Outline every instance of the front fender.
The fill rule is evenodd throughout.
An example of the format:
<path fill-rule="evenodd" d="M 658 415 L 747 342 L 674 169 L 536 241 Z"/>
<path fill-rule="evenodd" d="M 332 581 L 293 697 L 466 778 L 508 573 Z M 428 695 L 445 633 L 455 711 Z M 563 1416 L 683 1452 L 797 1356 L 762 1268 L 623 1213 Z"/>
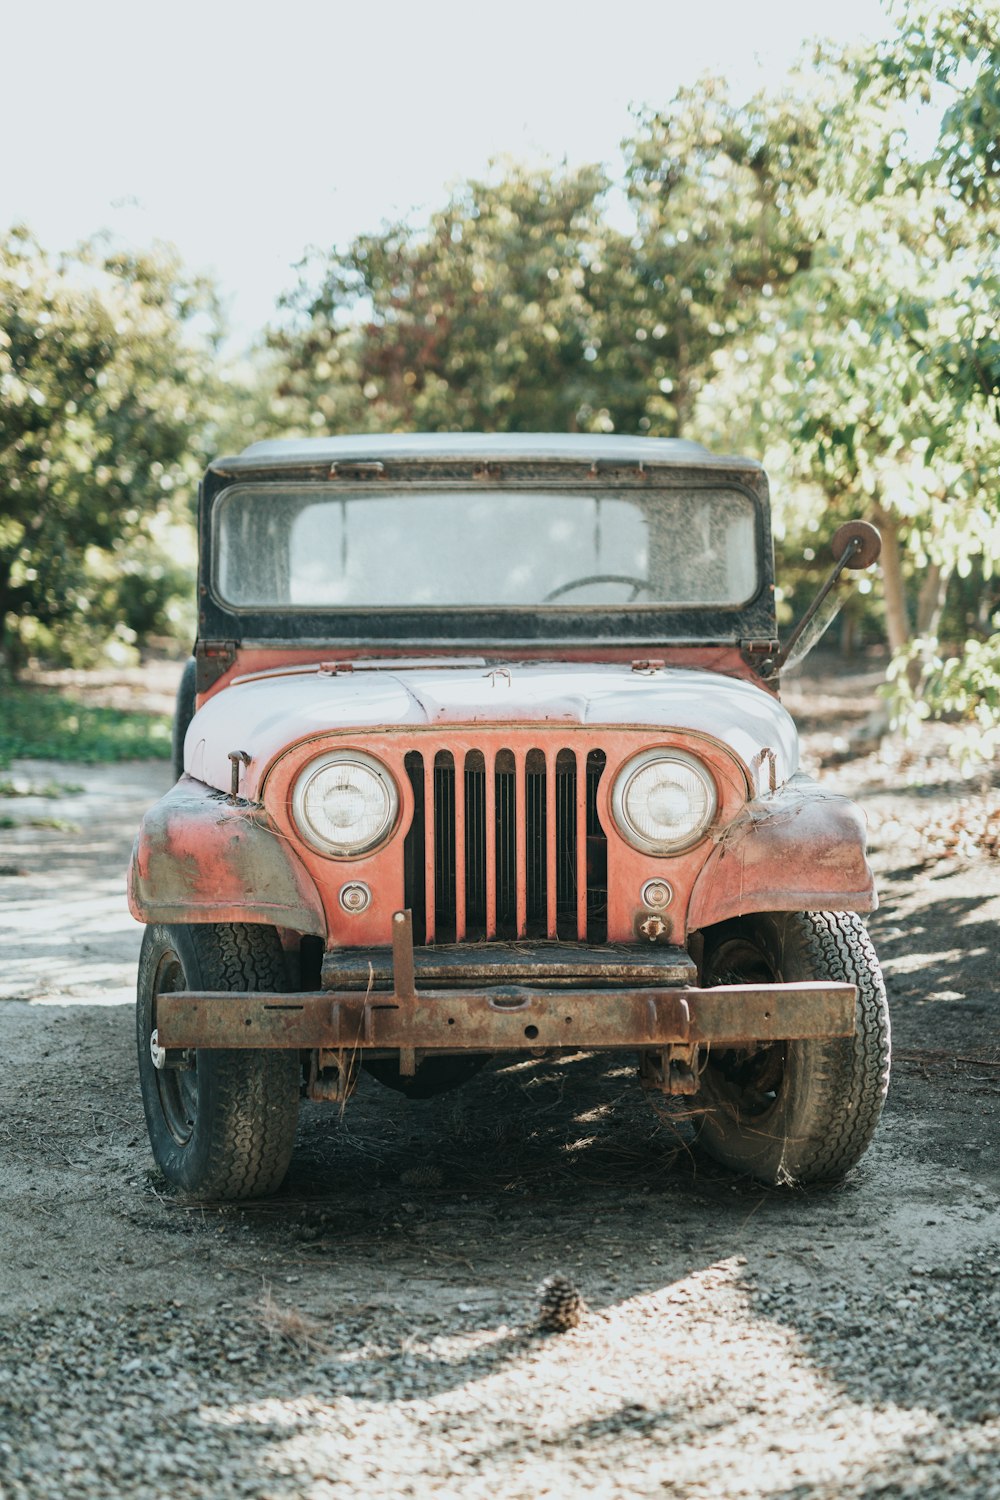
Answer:
<path fill-rule="evenodd" d="M 861 811 L 848 798 L 829 792 L 800 772 L 773 796 L 754 800 L 722 831 L 692 890 L 688 913 L 688 929 L 699 929 L 752 911 L 833 910 L 867 912 L 877 909 L 878 900 L 866 852 L 866 825 Z"/>
<path fill-rule="evenodd" d="M 260 922 L 325 937 L 327 928 L 323 906 L 313 882 L 292 848 L 273 828 L 264 810 L 256 805 L 233 804 L 223 795 L 186 775 L 145 814 L 136 839 L 129 868 L 128 897 L 131 914 L 144 923 Z"/>

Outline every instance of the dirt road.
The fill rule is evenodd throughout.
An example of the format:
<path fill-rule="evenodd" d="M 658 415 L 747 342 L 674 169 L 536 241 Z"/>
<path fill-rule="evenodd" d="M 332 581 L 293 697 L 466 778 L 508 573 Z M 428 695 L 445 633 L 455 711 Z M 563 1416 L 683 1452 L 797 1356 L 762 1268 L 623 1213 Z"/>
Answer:
<path fill-rule="evenodd" d="M 730 1176 L 690 1151 L 683 1134 L 660 1125 L 626 1067 L 587 1060 L 492 1067 L 456 1094 L 410 1105 L 366 1079 L 346 1113 L 305 1106 L 293 1172 L 280 1198 L 252 1207 L 193 1208 L 168 1194 L 151 1166 L 135 1078 L 131 1000 L 140 933 L 124 909 L 122 874 L 140 809 L 168 784 L 164 765 L 89 768 L 22 762 L 14 772 L 32 785 L 77 783 L 84 791 L 4 803 L 17 826 L 0 832 L 0 1492 L 4 1500 L 88 1497 L 544 1496 L 548 1495 L 737 1497 L 1000 1496 L 1000 861 L 980 851 L 936 857 L 967 788 L 941 760 L 882 752 L 821 771 L 865 803 L 884 904 L 871 923 L 892 1002 L 896 1063 L 885 1121 L 862 1167 L 836 1192 L 776 1193 Z M 785 696 L 806 718 L 813 767 L 843 756 L 841 741 L 864 717 L 859 689 L 834 682 Z M 535 1284 L 557 1269 L 576 1280 L 590 1308 L 579 1330 L 547 1337 L 532 1330 Z M 967 820 L 997 794 L 981 787 Z"/>

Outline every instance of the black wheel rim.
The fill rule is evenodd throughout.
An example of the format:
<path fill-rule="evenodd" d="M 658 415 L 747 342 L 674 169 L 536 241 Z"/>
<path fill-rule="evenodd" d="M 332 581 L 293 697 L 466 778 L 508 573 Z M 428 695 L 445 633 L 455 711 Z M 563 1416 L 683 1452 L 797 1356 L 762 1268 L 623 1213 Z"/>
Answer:
<path fill-rule="evenodd" d="M 785 1040 L 755 1046 L 714 1050 L 709 1052 L 702 1076 L 702 1088 L 739 1119 L 760 1121 L 778 1107 L 784 1083 L 788 1045 Z M 746 939 L 733 939 L 721 945 L 712 956 L 705 975 L 705 984 L 774 983 L 779 977 L 763 952 Z"/>
<path fill-rule="evenodd" d="M 182 1147 L 188 1144 L 194 1132 L 197 1121 L 198 1087 L 197 1054 L 194 1050 L 190 1054 L 190 1065 L 183 1068 L 164 1068 L 156 1071 L 156 1082 L 163 1119 L 174 1141 Z M 187 985 L 183 968 L 177 955 L 169 950 L 160 960 L 154 980 L 153 1026 L 156 1027 L 156 996 L 186 989 Z"/>

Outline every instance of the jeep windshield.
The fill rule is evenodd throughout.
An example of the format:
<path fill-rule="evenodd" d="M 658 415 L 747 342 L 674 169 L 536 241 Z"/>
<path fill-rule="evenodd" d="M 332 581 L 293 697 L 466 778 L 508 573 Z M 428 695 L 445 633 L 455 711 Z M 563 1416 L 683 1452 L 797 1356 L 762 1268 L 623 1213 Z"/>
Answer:
<path fill-rule="evenodd" d="M 740 605 L 752 598 L 760 586 L 755 502 L 743 491 L 729 485 L 613 490 L 430 486 L 390 487 L 381 483 L 350 488 L 338 483 L 237 483 L 220 494 L 214 509 L 214 591 L 221 602 L 237 610 L 302 609 L 550 608 Z"/>

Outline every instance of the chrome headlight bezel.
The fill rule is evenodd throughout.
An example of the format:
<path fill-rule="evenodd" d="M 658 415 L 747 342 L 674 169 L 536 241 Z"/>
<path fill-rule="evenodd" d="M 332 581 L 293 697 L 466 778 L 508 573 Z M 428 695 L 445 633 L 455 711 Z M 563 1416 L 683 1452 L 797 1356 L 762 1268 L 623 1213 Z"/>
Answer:
<path fill-rule="evenodd" d="M 366 752 L 350 749 L 339 749 L 315 757 L 299 773 L 293 786 L 291 802 L 292 816 L 297 831 L 309 846 L 325 856 L 344 860 L 355 859 L 373 852 L 390 839 L 398 823 L 400 800 L 395 778 L 384 764 Z M 333 840 L 318 829 L 310 819 L 307 810 L 307 799 L 315 787 L 315 781 L 333 766 L 351 765 L 372 776 L 385 796 L 385 811 L 376 833 L 363 840 Z"/>
<path fill-rule="evenodd" d="M 683 750 L 671 747 L 664 747 L 644 751 L 625 762 L 616 775 L 611 798 L 612 811 L 618 831 L 631 846 L 641 852 L 658 856 L 676 855 L 699 843 L 714 820 L 718 806 L 718 794 L 715 781 L 708 767 L 695 756 Z M 695 775 L 705 792 L 705 809 L 696 825 L 679 837 L 672 839 L 650 839 L 637 828 L 629 811 L 628 798 L 636 777 L 650 765 L 662 762 L 679 764 Z"/>

